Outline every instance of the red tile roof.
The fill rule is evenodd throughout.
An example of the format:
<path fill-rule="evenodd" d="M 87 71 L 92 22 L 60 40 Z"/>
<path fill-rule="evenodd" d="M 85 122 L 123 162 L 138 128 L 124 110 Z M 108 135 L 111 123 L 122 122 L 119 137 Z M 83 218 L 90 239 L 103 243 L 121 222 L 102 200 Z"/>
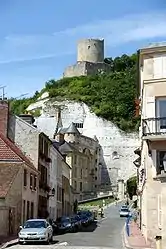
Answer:
<path fill-rule="evenodd" d="M 7 194 L 15 178 L 18 173 L 19 170 L 21 166 L 21 163 L 13 163 L 9 162 L 11 163 L 0 163 L 0 198 L 4 198 Z"/>
<path fill-rule="evenodd" d="M 29 166 L 35 170 L 37 170 L 36 169 L 33 164 L 28 157 L 24 155 L 22 151 L 11 141 L 2 134 L 0 132 L 0 161 L 4 161 L 19 162 L 24 162 Z"/>

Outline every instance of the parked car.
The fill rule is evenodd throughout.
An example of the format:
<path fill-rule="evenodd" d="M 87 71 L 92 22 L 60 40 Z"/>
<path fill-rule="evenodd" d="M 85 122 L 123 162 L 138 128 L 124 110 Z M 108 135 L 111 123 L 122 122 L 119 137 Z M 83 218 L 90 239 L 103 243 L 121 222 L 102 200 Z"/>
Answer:
<path fill-rule="evenodd" d="M 64 232 L 70 232 L 74 230 L 74 224 L 71 219 L 72 218 L 64 216 L 62 217 L 57 218 L 56 222 L 59 232 L 63 233 Z"/>
<path fill-rule="evenodd" d="M 72 217 L 71 215 L 71 220 L 74 225 L 74 230 L 76 231 L 80 229 L 82 225 L 81 221 L 81 217 L 78 215 L 73 215 Z"/>
<path fill-rule="evenodd" d="M 94 220 L 94 214 L 93 216 L 92 212 L 88 211 L 84 214 L 86 214 L 89 220 L 89 223 L 92 223 Z"/>
<path fill-rule="evenodd" d="M 120 216 L 121 217 L 128 217 L 130 214 L 130 210 L 127 208 L 122 206 L 120 210 L 120 214 L 119 212 Z"/>
<path fill-rule="evenodd" d="M 89 224 L 89 219 L 87 215 L 86 214 L 82 214 L 80 215 L 82 226 L 88 226 Z"/>
<path fill-rule="evenodd" d="M 23 226 L 20 226 L 20 230 L 21 229 L 18 235 L 19 239 L 19 243 L 22 244 L 25 242 L 32 242 L 37 241 L 42 242 L 46 242 L 48 243 L 53 240 L 53 230 L 51 225 L 44 219 L 29 219 L 31 220 L 27 220 Z"/>

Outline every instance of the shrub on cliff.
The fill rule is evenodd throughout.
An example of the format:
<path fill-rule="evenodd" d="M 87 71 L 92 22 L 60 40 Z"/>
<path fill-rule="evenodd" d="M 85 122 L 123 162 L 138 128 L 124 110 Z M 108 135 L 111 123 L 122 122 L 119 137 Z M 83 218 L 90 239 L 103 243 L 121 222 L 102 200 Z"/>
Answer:
<path fill-rule="evenodd" d="M 64 78 L 56 81 L 52 80 L 46 82 L 45 87 L 41 92 L 48 91 L 52 98 L 60 97 L 66 99 L 81 101 L 87 104 L 96 115 L 104 118 L 111 121 L 117 125 L 121 129 L 125 131 L 134 131 L 138 129 L 139 119 L 134 116 L 135 108 L 135 101 L 137 88 L 136 86 L 137 82 L 136 71 L 136 56 L 135 54 L 131 56 L 124 55 L 120 57 L 116 57 L 115 59 L 109 58 L 105 59 L 105 62 L 109 63 L 111 71 L 109 74 L 100 74 L 92 76 L 85 76 L 68 78 Z M 28 105 L 31 100 L 25 99 L 21 105 L 25 109 Z M 13 110 L 15 112 L 14 107 Z"/>

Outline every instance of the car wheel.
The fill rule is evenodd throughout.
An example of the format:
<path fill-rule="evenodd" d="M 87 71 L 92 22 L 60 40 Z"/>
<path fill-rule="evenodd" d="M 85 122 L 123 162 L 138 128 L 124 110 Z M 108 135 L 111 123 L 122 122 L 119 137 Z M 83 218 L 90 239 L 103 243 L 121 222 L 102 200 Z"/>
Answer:
<path fill-rule="evenodd" d="M 50 242 L 53 242 L 53 234 L 50 239 Z"/>
<path fill-rule="evenodd" d="M 19 244 L 22 245 L 25 243 L 21 241 L 20 242 L 19 240 Z"/>
<path fill-rule="evenodd" d="M 48 245 L 50 241 L 49 236 L 50 235 L 48 235 L 46 243 Z"/>

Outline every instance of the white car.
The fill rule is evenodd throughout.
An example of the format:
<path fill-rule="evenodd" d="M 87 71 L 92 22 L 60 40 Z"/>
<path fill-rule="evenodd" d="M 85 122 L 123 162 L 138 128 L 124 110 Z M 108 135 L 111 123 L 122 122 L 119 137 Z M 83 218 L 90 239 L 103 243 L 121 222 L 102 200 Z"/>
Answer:
<path fill-rule="evenodd" d="M 120 213 L 120 217 L 128 217 L 130 214 L 130 210 L 126 207 L 121 207 L 120 211 L 119 215 Z"/>
<path fill-rule="evenodd" d="M 23 226 L 20 226 L 20 230 L 21 229 L 18 235 L 19 239 L 19 243 L 22 244 L 25 242 L 36 242 L 34 241 L 42 242 L 46 242 L 48 243 L 53 240 L 53 231 L 52 227 L 48 222 L 47 220 L 43 219 L 29 219 L 31 220 L 27 220 Z"/>

